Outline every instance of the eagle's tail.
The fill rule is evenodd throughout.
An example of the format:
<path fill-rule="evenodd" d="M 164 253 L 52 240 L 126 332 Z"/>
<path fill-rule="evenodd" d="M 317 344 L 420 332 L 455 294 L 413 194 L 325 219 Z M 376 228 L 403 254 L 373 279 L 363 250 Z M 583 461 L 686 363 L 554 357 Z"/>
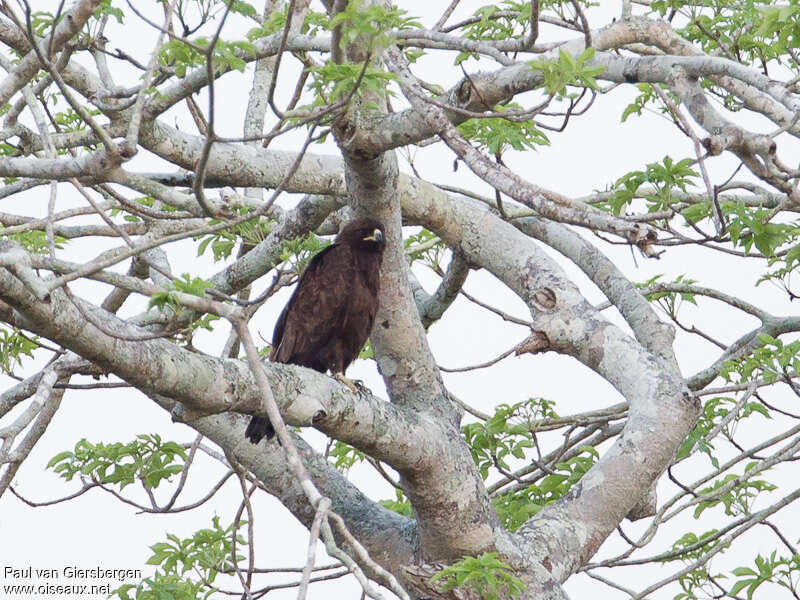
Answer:
<path fill-rule="evenodd" d="M 245 436 L 254 444 L 259 443 L 264 436 L 269 440 L 275 435 L 275 431 L 268 419 L 260 417 L 253 416 L 245 432 Z"/>

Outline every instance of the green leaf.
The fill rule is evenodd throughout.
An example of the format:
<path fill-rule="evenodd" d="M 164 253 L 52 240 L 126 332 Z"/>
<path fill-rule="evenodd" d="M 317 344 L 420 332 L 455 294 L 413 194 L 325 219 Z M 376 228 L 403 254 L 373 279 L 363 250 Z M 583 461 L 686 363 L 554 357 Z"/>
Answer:
<path fill-rule="evenodd" d="M 594 56 L 594 48 L 588 48 L 577 57 L 577 58 L 560 48 L 558 59 L 540 59 L 528 62 L 531 68 L 542 73 L 543 79 L 543 85 L 548 94 L 562 98 L 567 95 L 567 86 L 587 88 L 600 91 L 596 79 L 605 69 L 602 65 L 593 66 L 589 65 Z"/>
<path fill-rule="evenodd" d="M 328 457 L 333 463 L 335 468 L 345 473 L 355 464 L 361 462 L 366 459 L 364 453 L 359 451 L 343 442 L 336 440 L 328 453 Z"/>
<path fill-rule="evenodd" d="M 497 600 L 501 598 L 516 598 L 526 591 L 522 581 L 513 574 L 513 568 L 508 564 L 500 560 L 496 552 L 482 554 L 476 557 L 465 557 L 440 571 L 431 577 L 431 582 L 441 581 L 443 585 L 443 591 L 448 591 L 458 587 L 468 588 L 474 591 L 484 600 Z"/>
<path fill-rule="evenodd" d="M 73 453 L 69 451 L 64 451 L 54 456 L 47 464 L 45 468 L 51 468 L 63 461 L 73 456 Z"/>
<path fill-rule="evenodd" d="M 24 357 L 33 358 L 33 351 L 40 347 L 37 341 L 38 338 L 30 338 L 19 329 L 14 327 L 8 328 L 4 326 L 0 325 L 0 367 L 5 373 L 12 374 L 15 367 L 23 365 Z"/>
<path fill-rule="evenodd" d="M 341 25 L 340 36 L 340 45 L 343 50 L 350 44 L 357 44 L 371 53 L 380 47 L 387 47 L 395 41 L 390 31 L 423 27 L 415 18 L 406 16 L 407 12 L 393 6 L 388 8 L 378 4 L 363 5 L 363 0 L 349 0 L 345 9 L 337 13 L 330 21 L 327 28 L 331 30 Z"/>
<path fill-rule="evenodd" d="M 252 18 L 257 19 L 258 15 L 257 11 L 254 6 L 249 3 L 242 0 L 236 0 L 230 3 L 230 8 L 231 12 L 240 14 L 240 15 Z"/>
<path fill-rule="evenodd" d="M 122 489 L 138 480 L 143 482 L 150 489 L 158 487 L 162 482 L 183 471 L 187 454 L 184 448 L 175 442 L 162 442 L 160 435 L 139 435 L 135 441 L 124 444 L 118 442 L 109 444 L 101 443 L 95 444 L 83 439 L 76 443 L 73 451 L 63 451 L 52 458 L 46 467 L 51 468 L 63 478 L 70 481 L 78 473 L 101 483 L 116 484 Z"/>
<path fill-rule="evenodd" d="M 328 62 L 320 66 L 313 66 L 308 69 L 311 75 L 310 89 L 316 93 L 315 106 L 327 105 L 347 98 L 351 93 L 357 98 L 362 97 L 365 90 L 373 92 L 383 98 L 387 92 L 387 84 L 397 79 L 393 73 L 380 69 L 370 64 L 365 68 L 362 64 L 346 63 L 340 64 Z"/>
<path fill-rule="evenodd" d="M 533 120 L 518 121 L 512 118 L 489 117 L 469 119 L 458 126 L 459 131 L 468 139 L 477 142 L 479 146 L 486 150 L 494 156 L 499 157 L 510 148 L 519 151 L 527 149 L 534 149 L 538 146 L 551 144 L 548 137 L 534 125 Z M 510 104 L 505 106 L 497 106 L 492 109 L 496 112 L 502 112 L 521 109 L 520 105 Z"/>
<path fill-rule="evenodd" d="M 415 517 L 409 500 L 405 496 L 401 490 L 397 489 L 395 490 L 396 500 L 380 500 L 378 503 L 383 507 L 410 518 Z"/>

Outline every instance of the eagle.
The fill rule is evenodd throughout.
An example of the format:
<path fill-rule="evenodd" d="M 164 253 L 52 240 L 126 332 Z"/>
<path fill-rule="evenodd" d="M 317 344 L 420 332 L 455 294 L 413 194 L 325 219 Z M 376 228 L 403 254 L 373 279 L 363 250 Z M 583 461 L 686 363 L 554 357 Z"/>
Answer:
<path fill-rule="evenodd" d="M 346 223 L 332 244 L 319 252 L 311 259 L 301 276 L 294 292 L 277 321 L 273 334 L 273 343 L 269 359 L 275 362 L 305 366 L 322 373 L 329 371 L 338 379 L 353 389 L 355 384 L 344 377 L 345 370 L 358 355 L 369 336 L 377 310 L 380 284 L 379 272 L 386 243 L 383 224 L 373 218 L 361 218 Z M 253 416 L 244 435 L 255 445 L 264 437 L 271 438 L 275 431 L 267 418 Z"/>

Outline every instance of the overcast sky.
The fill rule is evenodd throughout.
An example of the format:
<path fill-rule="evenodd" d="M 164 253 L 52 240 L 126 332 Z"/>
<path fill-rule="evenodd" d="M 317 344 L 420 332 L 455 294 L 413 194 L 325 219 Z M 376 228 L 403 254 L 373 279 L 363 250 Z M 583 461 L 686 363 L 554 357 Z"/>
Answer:
<path fill-rule="evenodd" d="M 237 482 L 233 479 L 203 508 L 178 515 L 136 515 L 134 509 L 95 489 L 76 500 L 46 508 L 30 509 L 9 494 L 0 499 L 0 566 L 65 567 L 142 568 L 150 553 L 149 546 L 164 539 L 167 532 L 183 537 L 209 524 L 216 513 L 227 527 L 242 496 Z M 600 96 L 587 115 L 573 119 L 564 133 L 547 132 L 552 145 L 522 155 L 508 156 L 505 162 L 535 184 L 572 196 L 580 196 L 605 187 L 626 172 L 671 155 L 675 160 L 693 155 L 691 143 L 662 117 L 649 114 L 620 123 L 621 112 L 636 93 L 629 87 Z M 139 393 L 124 390 L 69 392 L 47 432 L 18 473 L 15 486 L 31 500 L 46 501 L 67 495 L 79 488 L 43 468 L 50 458 L 84 437 L 93 442 L 129 441 L 138 433 L 159 433 L 165 438 L 189 443 L 195 436 L 189 427 L 171 423 L 167 414 Z M 445 382 L 456 395 L 481 410 L 491 412 L 495 404 L 517 402 L 535 395 L 557 400 L 560 415 L 599 408 L 621 401 L 618 393 L 604 380 L 569 358 L 548 354 L 506 359 L 494 367 L 477 372 L 444 375 Z M 643 281 L 664 272 L 666 281 L 684 273 L 708 286 L 740 292 L 743 298 L 783 315 L 792 309 L 769 285 L 755 287 L 760 265 L 722 256 L 697 258 L 690 249 L 670 249 L 661 260 L 649 260 L 623 246 L 615 247 L 597 242 L 633 281 Z M 511 348 L 528 334 L 526 328 L 508 325 L 461 298 L 429 332 L 429 341 L 441 366 L 457 367 L 484 362 Z M 302 566 L 306 551 L 307 533 L 277 501 L 260 493 L 255 500 L 257 532 L 256 548 L 259 567 Z M 217 124 L 220 135 L 239 136 L 252 72 L 251 64 L 244 75 L 229 73 L 217 83 Z M 454 174 L 452 153 L 441 145 L 415 150 L 415 164 L 421 175 L 433 182 L 447 182 L 488 194 L 488 187 L 474 177 L 462 163 Z M 471 273 L 466 290 L 516 316 L 530 317 L 523 303 L 485 271 Z M 156 35 L 132 15 L 123 27 L 109 26 L 109 45 L 131 49 L 130 39 L 137 39 L 138 58 L 146 62 Z M 194 244 L 184 242 L 170 247 L 173 272 L 206 277 L 222 268 L 207 256 L 197 258 Z M 704 310 L 702 318 L 706 331 L 728 342 L 755 323 L 737 313 Z M 676 347 L 682 370 L 687 376 L 706 366 L 716 354 L 716 348 L 679 334 Z M 462 70 L 452 66 L 453 54 L 421 60 L 415 73 L 446 88 L 462 78 Z M 185 497 L 188 501 L 206 492 L 222 471 L 211 460 L 204 460 L 191 472 Z M 391 489 L 371 468 L 357 465 L 351 474 L 374 499 L 394 497 Z M 277 313 L 288 297 L 286 289 L 272 299 L 253 321 L 254 329 L 268 342 Z M 309 598 L 357 597 L 357 584 L 350 578 L 311 587 Z M 386 395 L 373 364 L 358 360 L 347 375 L 362 379 L 375 393 Z M 447 2 L 409 2 L 404 5 L 426 25 L 434 23 Z M 566 586 L 575 599 L 602 589 L 604 599 L 623 596 L 576 576 Z M 217 354 L 229 331 L 223 324 L 212 334 L 198 335 L 197 346 L 208 353 Z M 566 271 L 578 281 L 590 301 L 601 303 L 603 296 L 574 266 L 559 258 Z M 163 169 L 164 163 L 143 151 L 126 167 L 136 172 Z M 46 195 L 40 189 L 4 205 L 4 212 L 34 201 L 46 215 Z M 722 156 L 708 163 L 714 180 L 725 180 L 736 164 Z M 88 258 L 109 242 L 71 243 L 64 252 Z M 620 9 L 616 1 L 589 12 L 590 23 L 603 24 Z M 193 133 L 197 130 L 182 109 L 169 111 L 164 121 Z M 753 535 L 750 547 L 765 553 L 774 549 L 774 537 Z M 627 584 L 635 588 L 659 575 L 644 571 L 631 571 Z M 279 90 L 291 89 L 297 61 L 287 61 Z M 97 300 L 104 288 L 98 285 L 76 285 L 74 291 Z M 64 186 L 60 186 L 59 209 L 81 202 Z M 270 147 L 295 150 L 299 137 L 278 138 Z M 451 21 L 471 13 L 480 3 L 464 0 Z M 415 270 L 430 292 L 437 280 L 422 267 Z M 127 304 L 121 314 L 134 314 L 147 304 L 144 300 Z M 335 153 L 331 142 L 309 148 L 313 153 Z M 488 63 L 467 62 L 467 71 L 495 68 Z M 123 69 L 120 84 L 134 84 L 136 75 Z M 296 590 L 271 593 L 269 598 L 295 598 Z M 790 540 L 800 536 L 798 525 L 786 522 Z M 322 436 L 311 431 L 308 436 L 320 449 L 324 444 Z M 690 306 L 684 315 L 689 323 L 701 313 Z M 231 39 L 239 29 L 234 21 L 222 36 Z M 540 39 L 545 42 L 555 31 L 543 25 Z M 53 7 L 52 0 L 34 2 L 36 10 Z M 137 9 L 153 9 L 155 2 L 136 2 Z M 636 532 L 643 526 L 624 522 L 625 531 Z M 285 197 L 280 202 L 289 207 L 297 198 Z M 401 158 L 401 169 L 410 172 L 407 162 Z M 661 591 L 652 598 L 673 597 Z M 3 387 L 14 384 L 7 378 L 2 378 Z M 318 563 L 328 562 L 320 550 Z M 532 94 L 518 100 L 532 103 Z M 731 285 L 731 272 L 736 274 L 737 284 Z M 201 107 L 206 108 L 206 96 L 201 94 Z M 711 527 L 693 525 L 698 532 Z M 24 373 L 33 373 L 33 362 Z"/>

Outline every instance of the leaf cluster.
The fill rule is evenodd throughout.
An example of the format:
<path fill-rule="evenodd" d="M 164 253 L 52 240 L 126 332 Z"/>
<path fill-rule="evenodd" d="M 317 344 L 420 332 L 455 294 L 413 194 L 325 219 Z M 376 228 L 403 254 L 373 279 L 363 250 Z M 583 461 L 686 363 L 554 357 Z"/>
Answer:
<path fill-rule="evenodd" d="M 794 2 L 776 6 L 768 0 L 709 0 L 699 3 L 688 3 L 675 0 L 658 0 L 650 3 L 651 8 L 661 16 L 677 12 L 686 18 L 686 26 L 676 30 L 678 34 L 709 55 L 722 55 L 747 65 L 753 65 L 767 73 L 768 67 L 777 64 L 797 69 L 796 59 L 791 57 L 800 42 L 800 7 Z M 722 87 L 715 85 L 711 80 L 703 79 L 700 84 L 720 97 L 728 110 L 737 111 L 742 107 L 741 100 Z"/>
<path fill-rule="evenodd" d="M 699 497 L 712 496 L 709 500 L 702 500 L 698 503 L 693 516 L 697 520 L 706 509 L 722 505 L 724 512 L 727 516 L 736 516 L 750 513 L 750 509 L 755 499 L 761 492 L 775 490 L 776 486 L 765 480 L 748 478 L 744 479 L 738 475 L 731 473 L 721 478 L 716 480 L 709 486 L 696 491 Z M 745 473 L 758 466 L 758 462 L 752 462 L 745 466 Z M 732 488 L 718 495 L 718 490 L 734 482 Z"/>
<path fill-rule="evenodd" d="M 536 514 L 541 510 L 566 495 L 571 489 L 599 459 L 599 454 L 592 446 L 582 446 L 577 449 L 578 454 L 564 461 L 555 464 L 552 472 L 547 474 L 537 483 L 520 490 L 498 495 L 492 499 L 495 510 L 500 520 L 509 531 L 515 531 L 532 516 Z"/>
<path fill-rule="evenodd" d="M 447 250 L 446 244 L 440 240 L 436 234 L 424 228 L 422 228 L 418 233 L 410 235 L 404 240 L 404 246 L 406 253 L 412 264 L 417 261 L 421 261 L 425 265 L 432 269 L 436 273 L 441 274 L 444 272 L 441 266 L 441 263 Z"/>
<path fill-rule="evenodd" d="M 758 554 L 754 560 L 754 568 L 743 566 L 732 569 L 731 573 L 735 578 L 735 583 L 725 594 L 724 598 L 743 598 L 738 595 L 745 590 L 747 600 L 752 600 L 756 591 L 765 583 L 770 583 L 787 589 L 792 595 L 796 595 L 800 573 L 800 556 L 781 557 L 774 550 L 768 558 Z M 677 556 L 663 560 L 664 563 L 675 561 L 695 561 L 700 559 L 712 550 L 720 545 L 721 541 L 717 536 L 718 530 L 713 529 L 698 536 L 690 531 L 673 544 L 672 550 L 681 552 Z M 731 578 L 724 573 L 710 574 L 706 566 L 701 566 L 683 575 L 679 579 L 682 591 L 674 596 L 674 600 L 696 600 L 712 596 L 702 591 L 712 578 L 717 583 Z M 713 592 L 723 589 L 718 583 Z M 695 548 L 684 552 L 680 550 L 691 547 Z"/>
<path fill-rule="evenodd" d="M 364 453 L 349 445 L 336 439 L 327 453 L 328 459 L 332 462 L 335 468 L 340 471 L 346 473 L 354 465 L 365 460 Z"/>
<path fill-rule="evenodd" d="M 711 442 L 706 440 L 708 434 L 722 422 L 728 420 L 722 431 L 730 440 L 733 436 L 733 430 L 741 420 L 748 418 L 756 413 L 771 419 L 770 411 L 761 403 L 755 400 L 746 401 L 739 407 L 736 399 L 729 397 L 714 397 L 704 401 L 701 414 L 695 427 L 679 448 L 675 461 L 677 462 L 687 457 L 696 451 L 706 454 L 714 467 L 719 468 L 719 461 L 714 452 L 715 448 Z M 732 409 L 736 409 L 736 413 L 731 419 L 729 416 Z"/>
<path fill-rule="evenodd" d="M 387 90 L 387 84 L 397 79 L 395 75 L 369 64 L 364 68 L 363 64 L 326 62 L 324 65 L 308 67 L 312 77 L 309 88 L 317 94 L 311 107 L 324 106 L 345 99 L 352 93 L 357 97 L 361 97 L 365 90 L 382 97 L 387 93 L 391 94 L 391 90 Z"/>
<path fill-rule="evenodd" d="M 734 246 L 741 246 L 748 254 L 754 246 L 766 258 L 773 257 L 778 248 L 789 241 L 795 241 L 800 235 L 800 228 L 796 224 L 776 223 L 768 221 L 773 211 L 760 207 L 747 207 L 740 201 L 734 205 L 729 203 L 723 213 L 727 218 L 729 233 Z"/>
<path fill-rule="evenodd" d="M 758 339 L 762 345 L 747 356 L 736 360 L 725 362 L 719 374 L 727 381 L 752 381 L 762 378 L 769 383 L 777 381 L 785 377 L 790 369 L 796 372 L 800 372 L 800 358 L 798 354 L 800 350 L 800 339 L 786 344 L 780 339 L 764 334 L 760 334 Z"/>
<path fill-rule="evenodd" d="M 472 118 L 459 125 L 458 129 L 464 137 L 478 144 L 479 148 L 486 150 L 494 156 L 500 158 L 509 147 L 520 152 L 526 149 L 534 149 L 538 146 L 550 144 L 549 138 L 537 127 L 532 119 L 523 121 L 512 120 L 499 117 L 489 117 L 485 118 Z M 498 106 L 494 108 L 494 112 L 502 112 L 512 109 L 521 109 L 522 107 L 513 103 L 504 107 Z"/>
<path fill-rule="evenodd" d="M 173 534 L 167 534 L 167 541 L 154 544 L 151 548 L 154 552 L 145 564 L 159 566 L 153 578 L 145 578 L 137 585 L 125 584 L 113 592 L 122 600 L 131 600 L 130 592 L 134 591 L 136 600 L 153 599 L 186 599 L 207 598 L 217 591 L 212 586 L 218 573 L 234 570 L 233 551 L 233 543 L 234 537 L 237 545 L 246 546 L 248 542 L 236 532 L 247 522 L 241 521 L 224 528 L 220 524 L 218 516 L 213 516 L 211 527 L 199 530 L 190 537 L 182 539 Z M 186 576 L 190 571 L 199 579 L 193 580 Z M 243 560 L 242 556 L 235 556 L 236 561 Z M 201 595 L 203 588 L 207 591 Z"/>
<path fill-rule="evenodd" d="M 710 577 L 709 571 L 704 565 L 688 572 L 680 577 L 678 581 L 683 591 L 675 595 L 673 600 L 700 600 L 700 598 L 707 599 L 710 595 L 702 589 L 712 587 L 709 581 Z M 698 592 L 703 594 L 701 597 Z"/>
<path fill-rule="evenodd" d="M 176 294 L 178 292 L 203 298 L 207 289 L 212 288 L 213 284 L 199 277 L 193 277 L 185 272 L 181 277 L 172 281 L 160 291 L 153 293 L 150 298 L 149 307 L 175 314 L 181 311 L 182 305 Z M 204 329 L 208 331 L 213 331 L 213 323 L 220 319 L 218 315 L 194 312 L 191 321 L 176 335 L 176 339 L 184 339 L 189 342 L 193 333 L 199 329 Z"/>
<path fill-rule="evenodd" d="M 604 66 L 594 66 L 590 64 L 595 54 L 594 48 L 586 48 L 577 58 L 560 49 L 558 59 L 539 59 L 527 62 L 533 70 L 541 71 L 543 78 L 543 85 L 548 94 L 560 99 L 573 96 L 568 94 L 567 87 L 574 87 L 589 88 L 596 91 L 600 90 L 595 78 L 604 71 Z"/>
<path fill-rule="evenodd" d="M 58 22 L 55 20 L 55 16 L 53 13 L 45 11 L 35 11 L 30 14 L 30 25 L 32 30 L 37 36 L 42 37 L 57 24 L 63 18 L 63 14 L 59 16 Z"/>
<path fill-rule="evenodd" d="M 167 479 L 183 470 L 187 451 L 179 444 L 172 441 L 165 441 L 157 434 L 141 434 L 134 440 L 126 444 L 118 442 L 107 444 L 100 442 L 95 445 L 84 438 L 77 442 L 73 450 L 59 453 L 48 462 L 47 467 L 52 469 L 68 482 L 76 475 L 90 478 L 94 481 L 105 484 L 118 484 L 121 489 L 139 480 L 149 489 L 154 489 Z"/>
<path fill-rule="evenodd" d="M 232 554 L 233 539 L 235 535 L 237 545 L 247 546 L 247 541 L 236 533 L 239 528 L 246 525 L 246 521 L 240 521 L 223 528 L 220 524 L 220 516 L 213 516 L 211 527 L 199 530 L 190 537 L 182 539 L 172 534 L 167 534 L 167 542 L 160 542 L 152 545 L 153 555 L 147 560 L 146 564 L 159 566 L 166 573 L 183 575 L 192 570 L 201 571 L 203 583 L 212 584 L 218 572 L 233 569 Z"/>
<path fill-rule="evenodd" d="M 9 328 L 5 327 L 0 327 L 0 367 L 5 373 L 9 374 L 13 373 L 14 366 L 22 366 L 23 355 L 33 359 L 33 351 L 39 347 L 35 337 L 31 338 L 24 334 L 20 329 L 13 327 Z"/>
<path fill-rule="evenodd" d="M 753 247 L 773 264 L 782 262 L 783 266 L 774 272 L 762 276 L 759 281 L 785 278 L 794 271 L 800 258 L 800 226 L 797 222 L 785 223 L 777 223 L 771 222 L 774 210 L 759 206 L 746 206 L 742 201 L 737 202 L 720 202 L 719 207 L 733 245 L 743 249 L 746 254 L 752 252 Z M 689 205 L 681 210 L 681 214 L 691 225 L 713 215 L 710 200 Z M 778 254 L 779 249 L 789 246 L 785 253 Z"/>
<path fill-rule="evenodd" d="M 667 563 L 679 560 L 683 561 L 696 560 L 709 552 L 719 545 L 720 541 L 718 537 L 713 537 L 718 533 L 718 529 L 712 529 L 699 535 L 692 532 L 688 532 L 675 541 L 671 548 L 673 552 L 679 552 L 676 556 L 664 559 L 660 562 Z"/>
<path fill-rule="evenodd" d="M 530 25 L 530 9 L 526 2 L 517 2 L 513 0 L 506 0 L 502 2 L 488 5 L 479 8 L 473 13 L 473 17 L 480 17 L 477 21 L 465 25 L 462 29 L 462 35 L 467 39 L 479 41 L 493 41 L 519 39 L 526 35 Z M 460 52 L 455 59 L 455 64 L 459 64 L 468 58 L 478 58 L 477 54 L 470 52 Z"/>
<path fill-rule="evenodd" d="M 495 414 L 486 421 L 464 425 L 462 433 L 482 477 L 486 480 L 493 468 L 505 474 L 513 469 L 508 462 L 511 458 L 525 460 L 528 451 L 536 447 L 535 432 L 536 421 L 558 418 L 554 402 L 543 398 L 533 398 L 512 405 L 502 404 L 495 409 Z M 551 470 L 539 480 L 521 489 L 499 494 L 493 497 L 494 508 L 500 520 L 508 530 L 513 531 L 542 509 L 565 495 L 595 463 L 600 456 L 592 446 L 580 446 L 574 455 L 553 465 Z"/>
<path fill-rule="evenodd" d="M 479 41 L 502 41 L 524 38 L 530 32 L 531 10 L 531 3 L 526 1 L 505 0 L 495 3 L 481 7 L 474 11 L 472 16 L 478 18 L 465 24 L 461 29 L 464 38 Z M 540 4 L 540 12 L 551 10 L 560 20 L 572 20 L 572 15 L 568 15 L 567 11 L 573 11 L 573 3 L 569 0 L 543 0 Z M 470 57 L 477 59 L 478 55 L 471 52 L 461 52 L 456 57 L 455 64 L 459 64 Z M 583 0 L 579 1 L 584 7 L 597 6 L 598 3 Z"/>
<path fill-rule="evenodd" d="M 125 584 L 112 591 L 111 597 L 116 596 L 121 600 L 204 600 L 210 596 L 213 590 L 208 590 L 203 594 L 204 583 L 186 579 L 176 574 L 166 574 L 157 570 L 152 577 L 145 577 L 137 584 Z"/>
<path fill-rule="evenodd" d="M 790 48 L 795 48 L 800 40 L 800 29 L 798 23 L 800 8 L 794 3 L 782 6 L 772 6 L 768 0 L 748 0 L 744 2 L 731 0 L 708 0 L 702 3 L 702 8 L 674 0 L 656 0 L 649 5 L 662 16 L 673 10 L 681 11 L 688 19 L 686 26 L 678 32 L 681 36 L 699 46 L 705 53 L 713 55 L 723 53 L 730 54 L 732 58 L 741 62 L 762 64 L 772 60 L 782 62 Z"/>
<path fill-rule="evenodd" d="M 106 16 L 114 17 L 119 24 L 123 24 L 124 20 L 124 12 L 120 8 L 112 6 L 112 0 L 102 0 L 100 4 L 93 14 L 93 18 L 99 20 Z"/>
<path fill-rule="evenodd" d="M 0 142 L 0 157 L 9 157 L 18 156 L 21 154 L 20 149 L 13 145 L 6 142 Z M 3 179 L 6 184 L 12 183 L 19 178 L 4 177 Z M 8 111 L 0 111 L 0 115 L 1 114 Z"/>
<path fill-rule="evenodd" d="M 49 250 L 47 239 L 46 232 L 41 230 L 34 230 L 26 231 L 10 235 L 4 235 L 0 228 L 0 237 L 20 243 L 29 253 L 36 254 L 47 254 Z M 62 236 L 54 235 L 54 245 L 56 249 L 63 249 L 64 245 L 68 240 Z"/>
<path fill-rule="evenodd" d="M 218 232 L 202 237 L 197 250 L 197 256 L 201 256 L 210 248 L 216 262 L 230 257 L 236 244 L 240 242 L 249 246 L 253 246 L 263 241 L 272 230 L 275 221 L 268 217 L 259 217 L 248 220 Z M 223 222 L 218 219 L 209 219 L 209 225 L 215 225 Z"/>
<path fill-rule="evenodd" d="M 789 5 L 779 6 L 767 6 L 759 9 L 763 19 L 753 34 L 752 39 L 746 39 L 747 49 L 753 47 L 758 48 L 762 55 L 770 59 L 781 60 L 789 50 L 800 47 L 800 5 L 790 1 Z"/>
<path fill-rule="evenodd" d="M 653 89 L 652 84 L 648 83 L 637 83 L 635 87 L 639 90 L 639 93 L 632 103 L 627 106 L 623 111 L 621 118 L 621 122 L 625 122 L 633 113 L 640 117 L 647 105 L 657 102 L 660 99 Z"/>
<path fill-rule="evenodd" d="M 607 202 L 602 203 L 597 206 L 616 215 L 621 215 L 626 207 L 636 198 L 639 188 L 646 183 L 654 187 L 654 191 L 648 192 L 645 198 L 649 212 L 668 210 L 677 202 L 671 193 L 677 188 L 685 192 L 687 187 L 692 184 L 692 179 L 697 177 L 698 173 L 691 168 L 692 160 L 687 158 L 675 162 L 668 154 L 661 161 L 647 164 L 644 170 L 632 171 L 619 178 L 612 186 L 613 194 Z"/>
<path fill-rule="evenodd" d="M 267 18 L 260 24 L 256 27 L 250 29 L 246 35 L 248 41 L 253 42 L 257 39 L 269 36 L 282 31 L 285 27 L 288 10 L 288 4 L 281 10 L 272 10 Z M 307 17 L 304 26 L 308 23 L 308 15 Z M 307 29 L 302 32 L 307 34 Z M 321 13 L 314 13 L 318 15 Z"/>
<path fill-rule="evenodd" d="M 490 468 L 497 467 L 507 470 L 511 468 L 506 462 L 509 457 L 524 459 L 526 450 L 535 447 L 532 430 L 533 420 L 557 417 L 554 408 L 555 402 L 542 398 L 532 398 L 512 405 L 503 403 L 495 409 L 495 414 L 486 421 L 468 424 L 462 427 L 462 433 L 469 447 L 474 461 L 484 479 L 488 477 Z"/>
<path fill-rule="evenodd" d="M 771 266 L 776 264 L 783 265 L 776 269 L 766 273 L 759 278 L 757 284 L 770 280 L 782 281 L 787 289 L 792 275 L 800 264 L 800 244 L 795 244 L 786 251 L 786 253 L 780 256 L 774 256 L 768 261 Z"/>
<path fill-rule="evenodd" d="M 331 244 L 329 240 L 320 237 L 311 232 L 305 236 L 292 239 L 285 242 L 282 247 L 280 257 L 281 262 L 288 262 L 290 266 L 290 270 L 300 276 L 305 269 L 308 263 L 313 257 Z"/>
<path fill-rule="evenodd" d="M 757 589 L 763 584 L 769 582 L 785 588 L 796 596 L 798 587 L 798 578 L 800 578 L 800 555 L 795 554 L 790 557 L 777 556 L 777 551 L 773 551 L 768 558 L 758 554 L 754 560 L 755 569 L 747 567 L 734 568 L 732 572 L 738 579 L 730 591 L 730 595 L 733 596 L 745 590 L 747 600 L 752 600 Z"/>
<path fill-rule="evenodd" d="M 522 581 L 513 574 L 514 570 L 510 565 L 500 560 L 496 552 L 482 554 L 476 557 L 465 557 L 440 571 L 431 577 L 431 582 L 442 581 L 444 590 L 448 591 L 457 587 L 473 589 L 484 600 L 497 600 L 501 598 L 516 598 L 525 592 L 525 587 Z"/>
<path fill-rule="evenodd" d="M 71 108 L 67 108 L 66 110 L 55 113 L 53 116 L 54 122 L 58 125 L 61 132 L 74 132 L 86 129 L 86 125 L 82 117 L 75 111 Z M 101 114 L 100 109 L 87 109 L 88 114 L 92 116 L 97 116 Z"/>
<path fill-rule="evenodd" d="M 205 65 L 207 58 L 205 52 L 211 40 L 205 37 L 198 37 L 189 43 L 177 38 L 172 38 L 161 47 L 158 55 L 159 65 L 173 67 L 177 76 L 183 78 L 189 69 Z M 213 60 L 215 72 L 219 73 L 231 70 L 244 71 L 247 63 L 241 56 L 243 54 L 256 55 L 256 48 L 248 41 L 242 40 L 228 41 L 217 39 L 211 54 Z"/>
<path fill-rule="evenodd" d="M 331 19 L 328 26 L 331 30 L 337 27 L 341 27 L 340 47 L 344 50 L 348 45 L 356 43 L 370 53 L 380 48 L 389 46 L 395 40 L 390 31 L 417 28 L 423 27 L 416 17 L 408 17 L 406 11 L 393 6 L 387 8 L 380 4 L 370 4 L 363 7 L 363 0 L 349 0 L 345 9 L 336 14 Z"/>
<path fill-rule="evenodd" d="M 310 35 L 321 30 L 330 31 L 338 28 L 340 48 L 344 49 L 351 44 L 356 44 L 368 55 L 373 55 L 380 48 L 386 47 L 394 43 L 393 31 L 423 27 L 415 17 L 407 17 L 407 12 L 394 6 L 388 8 L 380 4 L 363 5 L 363 0 L 349 0 L 345 9 L 330 17 L 309 10 L 302 30 Z M 370 64 L 343 63 L 338 64 L 329 60 L 321 65 L 315 65 L 308 68 L 311 78 L 308 87 L 316 94 L 310 108 L 325 106 L 345 99 L 351 94 L 360 99 L 366 91 L 381 98 L 392 92 L 387 89 L 387 84 L 397 79 L 395 75 Z"/>
<path fill-rule="evenodd" d="M 405 496 L 401 490 L 397 489 L 395 491 L 396 496 L 395 500 L 389 500 L 391 499 L 377 501 L 380 505 L 392 511 L 410 518 L 414 517 L 413 509 L 409 500 Z"/>
<path fill-rule="evenodd" d="M 183 273 L 181 278 L 177 278 L 170 282 L 169 286 L 165 286 L 163 290 L 152 294 L 148 307 L 155 307 L 161 310 L 168 308 L 177 311 L 181 306 L 174 292 L 179 292 L 199 297 L 203 297 L 207 289 L 213 287 L 213 284 L 199 277 L 193 277 L 187 273 Z"/>
<path fill-rule="evenodd" d="M 677 316 L 679 308 L 682 302 L 688 302 L 697 305 L 695 294 L 688 292 L 680 292 L 665 290 L 656 292 L 648 292 L 644 294 L 645 298 L 651 302 L 655 302 L 674 320 Z M 657 284 L 663 275 L 659 273 L 645 282 L 634 284 L 638 288 L 647 288 Z M 678 275 L 671 283 L 693 284 L 697 282 L 683 275 Z"/>

